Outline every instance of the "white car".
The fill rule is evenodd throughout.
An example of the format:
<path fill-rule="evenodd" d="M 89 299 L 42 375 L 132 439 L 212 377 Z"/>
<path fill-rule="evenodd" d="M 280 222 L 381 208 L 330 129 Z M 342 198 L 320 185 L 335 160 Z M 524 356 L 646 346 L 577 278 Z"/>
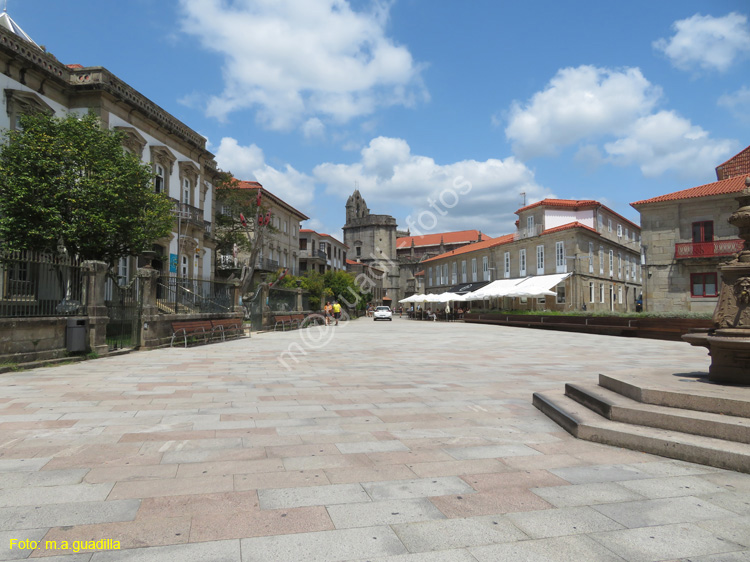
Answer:
<path fill-rule="evenodd" d="M 391 309 L 387 306 L 378 306 L 375 310 L 373 316 L 373 320 L 376 321 L 380 319 L 392 321 L 392 314 Z"/>

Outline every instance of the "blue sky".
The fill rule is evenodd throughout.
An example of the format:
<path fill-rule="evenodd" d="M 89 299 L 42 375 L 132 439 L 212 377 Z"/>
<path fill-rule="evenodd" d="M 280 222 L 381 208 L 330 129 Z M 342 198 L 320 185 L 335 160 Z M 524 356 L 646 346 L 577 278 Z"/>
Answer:
<path fill-rule="evenodd" d="M 637 223 L 640 219 L 630 202 L 715 181 L 715 167 L 750 144 L 750 5 L 744 0 L 519 1 L 489 0 L 73 0 L 8 0 L 8 14 L 34 39 L 64 63 L 103 66 L 207 138 L 220 167 L 245 180 L 255 179 L 312 218 L 303 226 L 340 237 L 346 199 L 357 185 L 373 213 L 395 215 L 400 227 L 429 233 L 476 228 L 492 236 L 511 232 L 524 192 L 527 204 L 545 197 L 598 199 Z"/>

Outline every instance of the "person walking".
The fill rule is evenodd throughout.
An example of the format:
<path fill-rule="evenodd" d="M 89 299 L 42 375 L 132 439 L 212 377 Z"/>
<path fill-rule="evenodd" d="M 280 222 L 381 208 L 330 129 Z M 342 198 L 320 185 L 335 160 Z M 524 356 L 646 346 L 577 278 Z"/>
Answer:
<path fill-rule="evenodd" d="M 324 308 L 325 324 L 328 325 L 330 324 L 330 320 L 332 316 L 333 311 L 333 307 L 330 302 L 331 301 L 327 301 L 325 306 Z"/>
<path fill-rule="evenodd" d="M 341 314 L 341 305 L 337 302 L 339 301 L 334 301 L 334 303 L 332 307 L 333 311 L 333 315 L 335 320 L 335 324 L 333 325 L 338 325 Z"/>

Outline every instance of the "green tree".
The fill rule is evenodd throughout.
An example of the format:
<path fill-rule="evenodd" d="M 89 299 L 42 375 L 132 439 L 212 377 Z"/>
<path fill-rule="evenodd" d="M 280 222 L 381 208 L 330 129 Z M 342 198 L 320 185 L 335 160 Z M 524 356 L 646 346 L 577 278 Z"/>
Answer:
<path fill-rule="evenodd" d="M 172 202 L 165 196 L 153 192 L 151 168 L 134 155 L 123 151 L 122 134 L 102 127 L 99 120 L 92 112 L 82 117 L 71 115 L 61 118 L 38 114 L 21 116 L 19 129 L 6 133 L 6 142 L 0 149 L 0 238 L 5 248 L 11 250 L 29 249 L 43 251 L 54 251 L 61 240 L 69 254 L 114 264 L 119 257 L 138 254 L 150 248 L 154 241 L 168 234 L 173 225 Z"/>

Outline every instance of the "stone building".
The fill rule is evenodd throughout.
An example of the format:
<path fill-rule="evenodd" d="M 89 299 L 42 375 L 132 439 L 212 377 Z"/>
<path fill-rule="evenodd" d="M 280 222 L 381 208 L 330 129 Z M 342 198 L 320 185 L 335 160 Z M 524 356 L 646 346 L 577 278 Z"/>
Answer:
<path fill-rule="evenodd" d="M 301 229 L 299 233 L 299 270 L 302 275 L 308 271 L 317 271 L 322 274 L 329 270 L 338 271 L 347 269 L 347 246 L 329 234 L 319 233 L 310 229 Z"/>
<path fill-rule="evenodd" d="M 712 313 L 717 304 L 721 283 L 718 266 L 742 249 L 743 241 L 737 237 L 737 229 L 728 223 L 728 218 L 737 208 L 736 196 L 745 188 L 745 179 L 750 173 L 750 146 L 716 168 L 717 181 L 707 184 L 631 203 L 641 214 L 644 272 L 644 309 L 651 312 L 693 312 Z"/>
<path fill-rule="evenodd" d="M 343 228 L 344 236 L 344 243 L 349 249 L 348 257 L 354 261 L 382 271 L 383 303 L 388 304 L 396 302 L 401 298 L 400 283 L 400 268 L 397 260 L 396 241 L 398 236 L 396 219 L 389 215 L 377 215 L 371 213 L 359 191 L 355 190 L 352 196 L 348 198 L 346 205 L 346 223 Z"/>
<path fill-rule="evenodd" d="M 237 188 L 247 193 L 248 200 L 255 200 L 260 190 L 262 208 L 271 214 L 270 228 L 266 231 L 260 252 L 257 258 L 252 287 L 256 285 L 263 275 L 287 269 L 290 275 L 297 275 L 301 272 L 299 263 L 300 251 L 300 223 L 310 218 L 271 192 L 257 181 L 238 181 Z M 249 255 L 238 251 L 236 255 L 220 256 L 216 267 L 222 275 L 240 271 L 242 267 L 248 263 Z M 220 200 L 216 206 L 224 213 Z"/>
<path fill-rule="evenodd" d="M 101 66 L 87 67 L 63 64 L 31 40 L 6 12 L 0 16 L 0 64 L 3 69 L 0 79 L 4 111 L 0 111 L 0 130 L 16 129 L 21 113 L 40 112 L 61 117 L 69 113 L 84 114 L 91 111 L 98 116 L 103 126 L 120 131 L 125 135 L 124 148 L 151 165 L 155 173 L 154 190 L 167 194 L 174 203 L 175 221 L 172 233 L 163 239 L 155 240 L 153 266 L 163 274 L 198 279 L 213 279 L 215 247 L 211 234 L 214 210 L 214 187 L 218 174 L 214 157 L 206 148 L 206 139 Z M 148 263 L 144 257 L 122 259 L 118 265 L 118 273 L 123 280 L 132 277 L 136 268 Z"/>
<path fill-rule="evenodd" d="M 556 292 L 555 297 L 515 298 L 495 303 L 498 307 L 510 309 L 589 310 L 629 311 L 634 309 L 641 285 L 640 260 L 640 227 L 597 201 L 547 199 L 518 209 L 517 231 L 511 234 L 465 246 L 424 261 L 427 293 L 443 292 L 460 283 L 490 282 L 503 279 L 519 281 L 527 277 L 546 276 L 555 285 L 545 288 Z"/>

